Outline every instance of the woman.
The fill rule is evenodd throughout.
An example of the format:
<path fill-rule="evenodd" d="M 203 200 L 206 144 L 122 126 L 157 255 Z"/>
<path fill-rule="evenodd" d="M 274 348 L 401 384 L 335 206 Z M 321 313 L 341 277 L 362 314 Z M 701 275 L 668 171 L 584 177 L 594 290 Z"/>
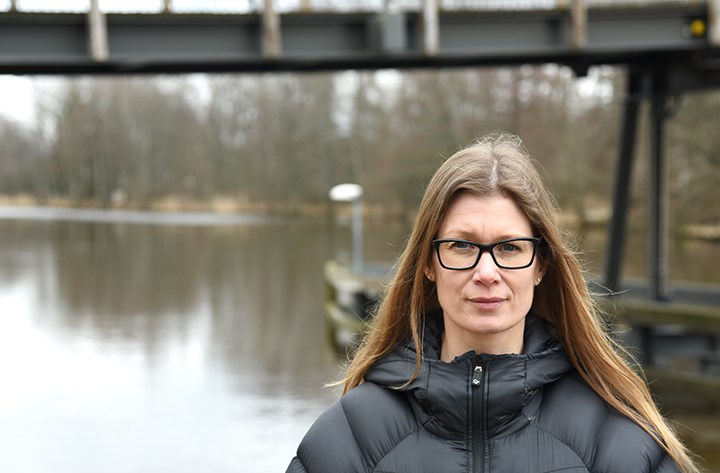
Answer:
<path fill-rule="evenodd" d="M 371 328 L 346 372 L 343 398 L 319 418 L 306 435 L 287 472 L 330 473 L 352 472 L 435 473 L 474 472 L 530 473 L 547 472 L 625 473 L 697 471 L 682 444 L 657 410 L 643 381 L 628 365 L 605 331 L 588 292 L 578 261 L 565 243 L 554 219 L 556 207 L 529 154 L 516 136 L 498 134 L 485 137 L 449 158 L 434 175 L 423 198 L 411 237 Z"/>

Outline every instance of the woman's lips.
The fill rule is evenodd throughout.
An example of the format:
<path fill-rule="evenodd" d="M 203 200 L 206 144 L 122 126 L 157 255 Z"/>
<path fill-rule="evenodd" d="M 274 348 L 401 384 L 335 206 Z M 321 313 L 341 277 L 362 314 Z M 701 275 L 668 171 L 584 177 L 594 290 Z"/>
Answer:
<path fill-rule="evenodd" d="M 485 309 L 492 309 L 496 308 L 506 300 L 504 298 L 496 297 L 479 297 L 470 299 L 470 302 L 479 307 Z"/>

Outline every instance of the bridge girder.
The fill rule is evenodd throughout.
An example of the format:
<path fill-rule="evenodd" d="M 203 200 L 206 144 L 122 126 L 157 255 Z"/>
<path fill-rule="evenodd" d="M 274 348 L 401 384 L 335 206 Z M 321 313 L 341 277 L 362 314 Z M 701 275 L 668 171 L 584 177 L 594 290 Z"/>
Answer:
<path fill-rule="evenodd" d="M 557 9 L 518 11 L 437 11 L 437 45 L 428 36 L 421 12 L 304 13 L 298 12 L 276 15 L 277 21 L 267 21 L 267 14 L 104 14 L 95 10 L 88 13 L 50 14 L 12 12 L 0 13 L 0 74 L 94 74 L 212 72 L 248 72 L 480 66 L 555 63 L 569 66 L 581 74 L 591 66 L 599 64 L 658 64 L 668 61 L 698 62 L 701 68 L 720 61 L 720 46 L 713 44 L 716 26 L 709 4 L 658 4 L 654 6 L 629 8 Z"/>

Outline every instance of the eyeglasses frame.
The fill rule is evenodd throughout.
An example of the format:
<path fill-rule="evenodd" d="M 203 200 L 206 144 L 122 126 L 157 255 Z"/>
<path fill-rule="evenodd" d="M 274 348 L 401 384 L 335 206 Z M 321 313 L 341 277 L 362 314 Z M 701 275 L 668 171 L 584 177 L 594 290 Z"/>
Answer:
<path fill-rule="evenodd" d="M 502 269 L 511 270 L 524 269 L 530 267 L 533 263 L 537 254 L 537 249 L 539 245 L 543 240 L 542 236 L 538 237 L 520 237 L 507 239 L 492 243 L 487 245 L 478 243 L 463 239 L 455 239 L 451 238 L 443 239 L 436 239 L 432 241 L 439 263 L 444 269 L 462 271 L 472 269 L 476 267 L 484 253 L 489 252 L 493 261 L 498 268 Z M 503 244 L 516 241 L 529 241 L 533 243 L 533 251 L 529 264 L 518 267 L 507 267 L 499 264 L 492 250 L 497 246 Z M 444 264 L 440 255 L 440 244 L 450 242 L 466 243 L 476 247 L 480 250 L 474 263 L 468 267 L 458 268 L 449 267 Z"/>

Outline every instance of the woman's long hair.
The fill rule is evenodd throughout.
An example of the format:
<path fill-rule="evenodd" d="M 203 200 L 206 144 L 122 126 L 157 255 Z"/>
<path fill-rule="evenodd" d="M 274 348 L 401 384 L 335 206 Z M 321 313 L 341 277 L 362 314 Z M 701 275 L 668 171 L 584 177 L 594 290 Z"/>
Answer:
<path fill-rule="evenodd" d="M 635 422 L 661 444 L 685 473 L 698 471 L 684 446 L 658 410 L 643 379 L 631 366 L 630 357 L 606 332 L 599 312 L 587 287 L 579 260 L 566 242 L 556 222 L 557 206 L 539 174 L 533 159 L 518 137 L 502 132 L 483 137 L 447 159 L 431 179 L 420 206 L 412 233 L 402 254 L 396 263 L 395 274 L 378 308 L 371 326 L 349 365 L 343 380 L 344 393 L 363 382 L 365 374 L 376 362 L 410 337 L 418 354 L 414 378 L 419 371 L 422 360 L 422 333 L 426 314 L 433 314 L 440 308 L 434 285 L 424 277 L 424 271 L 432 262 L 432 241 L 453 198 L 460 192 L 469 192 L 482 196 L 502 195 L 513 199 L 529 219 L 536 235 L 544 237 L 537 256 L 545 273 L 542 281 L 535 289 L 533 309 L 554 331 L 561 340 L 572 364 L 593 390 L 612 406 Z"/>

